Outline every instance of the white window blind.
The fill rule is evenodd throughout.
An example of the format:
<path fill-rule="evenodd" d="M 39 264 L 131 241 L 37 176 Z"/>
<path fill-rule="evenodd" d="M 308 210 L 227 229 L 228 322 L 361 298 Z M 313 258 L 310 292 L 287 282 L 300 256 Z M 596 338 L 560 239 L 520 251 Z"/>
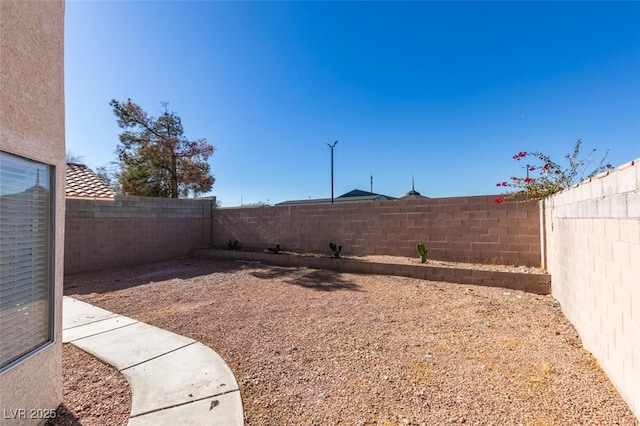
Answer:
<path fill-rule="evenodd" d="M 4 369 L 53 339 L 53 321 L 52 314 L 53 280 L 52 268 L 53 262 L 53 167 L 9 154 L 0 152 L 0 370 Z"/>

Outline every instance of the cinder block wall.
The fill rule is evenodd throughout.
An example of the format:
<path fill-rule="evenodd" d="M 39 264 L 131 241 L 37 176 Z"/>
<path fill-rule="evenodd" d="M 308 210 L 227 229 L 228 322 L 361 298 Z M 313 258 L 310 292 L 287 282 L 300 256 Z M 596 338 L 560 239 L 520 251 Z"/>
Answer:
<path fill-rule="evenodd" d="M 640 416 L 640 159 L 617 168 L 606 175 L 586 181 L 547 200 L 542 204 L 547 268 L 552 276 L 552 293 L 560 303 L 564 313 L 577 329 L 585 348 L 593 354 L 635 414 Z"/>
<path fill-rule="evenodd" d="M 211 213 L 216 200 L 164 199 L 144 197 L 116 197 L 115 200 L 87 199 L 66 199 L 65 274 L 102 269 L 125 265 L 163 260 L 187 255 L 191 249 L 211 244 Z"/>
<path fill-rule="evenodd" d="M 415 245 L 423 241 L 429 250 L 429 259 L 491 262 L 496 263 L 541 266 L 539 208 L 537 203 L 516 203 L 494 204 L 495 195 L 466 197 L 396 200 L 392 201 L 244 208 L 225 208 L 216 210 L 213 223 L 214 244 L 224 246 L 230 240 L 238 240 L 243 247 L 264 249 L 277 243 L 288 250 L 329 253 L 328 243 L 332 241 L 342 245 L 344 255 L 361 255 L 378 254 L 408 256 L 417 256 Z"/>

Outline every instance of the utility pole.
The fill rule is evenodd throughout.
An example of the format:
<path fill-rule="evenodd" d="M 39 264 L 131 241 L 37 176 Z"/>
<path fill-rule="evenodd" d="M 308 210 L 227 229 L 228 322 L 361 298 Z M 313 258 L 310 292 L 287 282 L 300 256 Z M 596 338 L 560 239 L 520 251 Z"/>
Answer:
<path fill-rule="evenodd" d="M 333 150 L 336 145 L 338 142 L 337 140 L 332 144 L 328 144 L 327 142 L 327 146 L 329 146 L 331 150 L 331 202 L 333 205 L 334 201 L 334 173 L 333 168 L 334 170 L 333 163 L 334 165 L 333 156 Z"/>
<path fill-rule="evenodd" d="M 371 174 L 370 177 L 370 192 L 373 193 L 373 178 Z"/>

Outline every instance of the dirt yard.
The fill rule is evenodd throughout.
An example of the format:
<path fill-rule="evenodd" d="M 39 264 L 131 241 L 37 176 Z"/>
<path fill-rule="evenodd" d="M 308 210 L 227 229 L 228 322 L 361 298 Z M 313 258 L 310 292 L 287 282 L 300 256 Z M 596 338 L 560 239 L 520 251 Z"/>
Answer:
<path fill-rule="evenodd" d="M 195 259 L 183 259 L 109 271 L 72 275 L 65 278 L 65 294 L 104 308 L 201 341 L 219 353 L 231 367 L 239 383 L 248 425 L 366 425 L 370 424 L 575 425 L 638 425 L 637 421 L 591 355 L 583 349 L 577 335 L 552 297 L 527 294 L 517 291 L 385 276 L 345 274 L 319 270 L 273 267 L 257 264 Z M 82 363 L 76 362 L 65 367 L 65 387 L 69 377 L 85 374 Z M 110 394 L 123 395 L 113 388 Z"/>
<path fill-rule="evenodd" d="M 63 380 L 63 394 L 64 402 L 57 410 L 56 417 L 48 421 L 46 426 L 88 426 L 123 425 L 127 423 L 131 409 L 131 394 L 127 381 L 117 370 L 70 344 L 64 344 L 62 360 Z"/>

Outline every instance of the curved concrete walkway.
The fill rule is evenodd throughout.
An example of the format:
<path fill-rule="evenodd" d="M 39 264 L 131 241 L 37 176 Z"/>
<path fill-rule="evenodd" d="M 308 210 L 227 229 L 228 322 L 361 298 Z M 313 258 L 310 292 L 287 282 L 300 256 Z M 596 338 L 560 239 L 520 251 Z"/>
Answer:
<path fill-rule="evenodd" d="M 118 369 L 128 380 L 132 395 L 132 405 L 129 426 L 186 424 L 191 425 L 243 425 L 243 408 L 238 385 L 231 370 L 220 356 L 208 347 L 194 340 L 105 310 L 66 296 L 63 300 L 63 342 L 72 344 Z"/>

